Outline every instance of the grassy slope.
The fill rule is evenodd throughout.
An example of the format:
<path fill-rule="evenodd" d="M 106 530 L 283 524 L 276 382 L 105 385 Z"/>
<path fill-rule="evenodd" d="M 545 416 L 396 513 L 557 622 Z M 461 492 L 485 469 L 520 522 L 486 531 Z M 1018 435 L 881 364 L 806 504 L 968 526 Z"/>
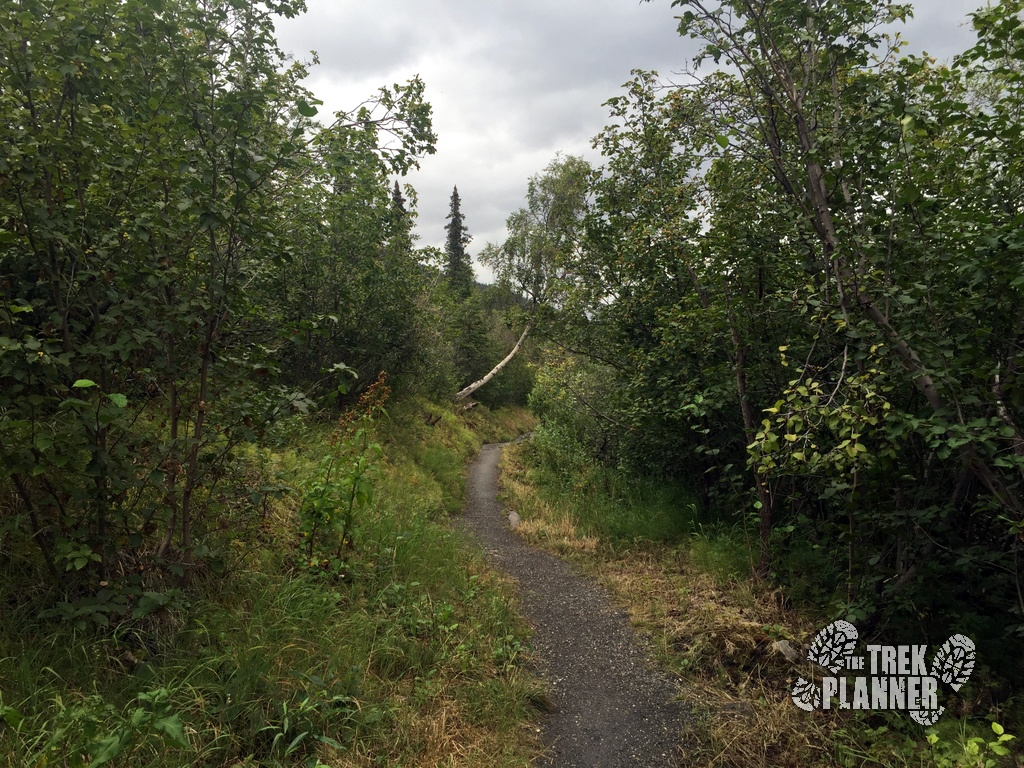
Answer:
<path fill-rule="evenodd" d="M 532 417 L 525 411 L 455 413 L 418 400 L 397 410 L 376 429 L 385 453 L 374 474 L 375 500 L 358 518 L 344 575 L 314 575 L 296 566 L 302 555 L 296 515 L 302 493 L 291 493 L 265 507 L 256 538 L 224 537 L 228 575 L 201 579 L 163 609 L 124 623 L 112 632 L 37 621 L 31 601 L 19 601 L 12 591 L 2 596 L 8 609 L 0 637 L 0 765 L 88 766 L 108 754 L 116 755 L 105 765 L 185 766 L 284 765 L 525 766 L 535 751 L 528 728 L 538 687 L 521 665 L 527 633 L 510 590 L 453 531 L 446 516 L 462 508 L 465 466 L 483 442 L 508 438 L 533 427 Z M 280 450 L 244 456 L 242 469 L 271 484 L 308 488 L 333 429 L 296 422 Z"/>
<path fill-rule="evenodd" d="M 698 715 L 696 729 L 683 737 L 693 742 L 688 765 L 781 768 L 785 766 L 929 766 L 987 768 L 1000 764 L 988 745 L 996 739 L 986 721 L 943 716 L 927 740 L 923 729 L 910 723 L 904 714 L 804 713 L 788 697 L 794 680 L 810 671 L 787 660 L 778 649 L 778 641 L 807 644 L 831 618 L 815 614 L 813 606 L 789 607 L 779 590 L 768 590 L 749 581 L 753 542 L 736 529 L 705 530 L 701 525 L 694 505 L 684 491 L 593 466 L 570 478 L 548 470 L 528 442 L 506 449 L 501 464 L 504 500 L 524 519 L 518 531 L 538 545 L 574 560 L 612 590 L 638 627 L 648 634 L 663 666 L 684 678 Z"/>

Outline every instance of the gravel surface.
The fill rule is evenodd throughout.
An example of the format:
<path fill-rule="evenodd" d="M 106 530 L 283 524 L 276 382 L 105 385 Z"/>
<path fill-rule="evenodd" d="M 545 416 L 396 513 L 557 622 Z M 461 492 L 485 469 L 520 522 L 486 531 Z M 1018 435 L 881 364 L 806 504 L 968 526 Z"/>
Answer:
<path fill-rule="evenodd" d="M 557 768 L 640 766 L 672 766 L 678 762 L 681 730 L 689 716 L 685 705 L 678 701 L 679 687 L 656 669 L 623 614 L 614 607 L 607 592 L 568 563 L 548 553 L 526 545 L 510 528 L 509 515 L 498 501 L 498 463 L 503 445 L 486 445 L 468 471 L 468 504 L 463 520 L 494 564 L 517 581 L 525 614 L 535 629 L 533 643 L 541 674 L 550 682 L 552 710 L 543 723 L 544 739 L 549 748 L 540 764 Z"/>

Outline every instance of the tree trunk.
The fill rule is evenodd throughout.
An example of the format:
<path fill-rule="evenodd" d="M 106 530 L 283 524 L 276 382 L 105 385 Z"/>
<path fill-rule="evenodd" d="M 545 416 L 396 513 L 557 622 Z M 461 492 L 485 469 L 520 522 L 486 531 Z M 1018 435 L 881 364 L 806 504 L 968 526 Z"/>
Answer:
<path fill-rule="evenodd" d="M 753 471 L 753 475 L 759 503 L 759 561 L 754 574 L 761 579 L 767 578 L 770 572 L 771 557 L 770 538 L 772 528 L 773 508 L 772 499 L 765 476 L 755 464 Z M 735 356 L 735 370 L 737 389 L 740 404 L 746 443 L 749 447 L 755 440 L 757 429 L 752 408 L 747 396 L 745 366 L 745 349 L 729 312 L 729 321 Z"/>
<path fill-rule="evenodd" d="M 510 362 L 518 352 L 522 345 L 532 326 L 527 324 L 522 334 L 510 353 L 493 368 L 482 378 L 472 383 L 457 393 L 454 398 L 455 401 L 461 401 L 486 384 Z"/>

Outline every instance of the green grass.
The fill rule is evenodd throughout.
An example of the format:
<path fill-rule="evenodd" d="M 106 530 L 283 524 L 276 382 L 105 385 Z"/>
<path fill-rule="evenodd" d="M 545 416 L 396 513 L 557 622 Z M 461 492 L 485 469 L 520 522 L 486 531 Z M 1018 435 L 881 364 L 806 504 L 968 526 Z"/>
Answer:
<path fill-rule="evenodd" d="M 712 576 L 719 584 L 726 585 L 747 579 L 752 571 L 755 556 L 754 545 L 749 536 L 737 525 L 719 524 L 697 524 L 686 543 L 686 547 L 690 560 L 696 567 Z"/>
<path fill-rule="evenodd" d="M 0 641 L 0 764 L 35 766 L 274 766 L 469 765 L 526 766 L 537 749 L 523 724 L 537 718 L 538 683 L 523 666 L 528 633 L 511 590 L 454 531 L 446 516 L 463 505 L 465 465 L 482 443 L 530 429 L 532 417 L 521 411 L 495 416 L 478 407 L 470 419 L 418 400 L 398 407 L 377 429 L 385 454 L 372 473 L 375 501 L 359 511 L 343 568 L 321 573 L 302 567 L 304 549 L 295 518 L 303 488 L 314 479 L 332 427 L 292 423 L 273 453 L 242 452 L 237 469 L 297 490 L 267 504 L 255 537 L 211 533 L 210 544 L 226 549 L 227 573 L 198 579 L 162 609 L 112 627 L 77 630 L 70 624 L 38 620 L 34 600 L 19 599 L 17 588 L 31 583 L 30 572 L 6 572 L 8 587 L 0 597 L 6 608 Z"/>
<path fill-rule="evenodd" d="M 532 448 L 524 449 L 529 468 L 528 481 L 536 487 L 541 498 L 551 503 L 556 503 L 585 535 L 598 537 L 609 545 L 616 546 L 643 542 L 654 543 L 672 543 L 685 538 L 696 526 L 697 513 L 691 492 L 682 485 L 653 483 L 598 465 L 590 465 L 575 475 L 567 475 L 537 461 Z"/>

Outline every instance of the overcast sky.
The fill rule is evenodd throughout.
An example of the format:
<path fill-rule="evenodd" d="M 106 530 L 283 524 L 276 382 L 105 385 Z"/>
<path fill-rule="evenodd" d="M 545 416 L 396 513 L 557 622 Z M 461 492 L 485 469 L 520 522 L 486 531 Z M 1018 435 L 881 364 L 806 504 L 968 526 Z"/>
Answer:
<path fill-rule="evenodd" d="M 305 61 L 315 49 L 321 60 L 305 83 L 322 102 L 321 116 L 353 108 L 384 85 L 405 81 L 418 74 L 426 84 L 426 99 L 431 103 L 438 150 L 406 178 L 419 193 L 419 244 L 442 247 L 452 187 L 458 185 L 466 225 L 472 238 L 468 251 L 475 257 L 487 242 L 503 242 L 505 217 L 522 205 L 528 177 L 542 170 L 558 153 L 581 154 L 597 164 L 600 158 L 589 143 L 607 122 L 606 100 L 618 94 L 633 68 L 656 70 L 665 78 L 689 65 L 696 50 L 694 42 L 679 36 L 671 0 L 384 0 L 307 0 L 309 11 L 298 19 L 278 21 L 278 36 L 282 49 Z M 985 0 L 915 0 L 913 20 L 901 30 L 912 54 L 925 50 L 943 60 L 966 48 L 974 39 L 965 17 Z M 489 273 L 476 264 L 478 279 L 490 280 Z"/>

